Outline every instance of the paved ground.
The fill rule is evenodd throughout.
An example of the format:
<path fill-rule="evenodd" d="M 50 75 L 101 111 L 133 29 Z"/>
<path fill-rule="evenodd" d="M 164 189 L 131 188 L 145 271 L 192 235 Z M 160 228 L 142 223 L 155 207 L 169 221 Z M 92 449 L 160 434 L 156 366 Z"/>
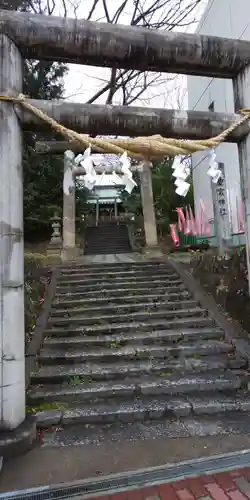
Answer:
<path fill-rule="evenodd" d="M 152 487 L 144 488 L 117 494 L 102 496 L 102 500 L 245 500 L 250 499 L 250 468 L 243 469 L 229 473 L 225 472 L 209 476 L 204 476 L 171 483 L 167 483 Z"/>
<path fill-rule="evenodd" d="M 132 426 L 125 437 L 118 431 L 107 439 L 101 428 L 98 440 L 90 428 L 84 427 L 81 431 L 79 426 L 64 433 L 60 428 L 53 433 L 45 433 L 42 447 L 38 447 L 23 457 L 5 463 L 0 481 L 0 492 L 29 488 L 38 486 L 78 480 L 139 469 L 158 466 L 183 460 L 193 459 L 250 448 L 250 420 L 247 413 L 240 418 L 238 416 L 220 419 L 211 425 L 210 419 L 186 419 L 185 424 L 181 421 L 165 424 L 156 423 L 149 436 L 147 425 Z M 208 477 L 164 485 L 149 489 L 142 489 L 127 493 L 117 494 L 113 500 L 204 500 L 240 500 L 250 498 L 250 469 L 245 469 L 247 471 Z M 142 259 L 142 255 L 128 254 L 119 254 L 111 256 L 90 256 L 83 257 L 85 263 L 97 263 L 130 262 L 136 259 Z"/>
<path fill-rule="evenodd" d="M 4 463 L 3 471 L 0 480 L 0 492 L 10 491 L 29 488 L 44 485 L 49 485 L 103 476 L 111 474 L 121 473 L 176 463 L 186 460 L 193 460 L 205 457 L 230 453 L 250 448 L 250 436 L 245 434 L 227 436 L 223 435 L 209 436 L 180 439 L 170 439 L 161 437 L 157 439 L 139 440 L 134 442 L 124 441 L 96 443 L 95 447 L 92 443 L 76 446 L 60 446 L 36 448 L 23 456 Z"/>

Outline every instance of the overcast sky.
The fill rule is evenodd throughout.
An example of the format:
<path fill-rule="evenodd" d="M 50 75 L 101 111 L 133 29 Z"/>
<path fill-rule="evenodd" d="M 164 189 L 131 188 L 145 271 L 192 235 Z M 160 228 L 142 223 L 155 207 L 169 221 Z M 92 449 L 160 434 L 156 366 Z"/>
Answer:
<path fill-rule="evenodd" d="M 65 80 L 65 96 L 68 100 L 72 100 L 78 102 L 86 102 L 108 81 L 110 72 L 109 68 L 98 68 L 89 66 L 73 65 L 69 65 L 70 70 Z M 152 86 L 143 94 L 143 98 L 132 104 L 135 105 L 151 107 L 180 107 L 187 108 L 186 83 L 186 78 L 182 76 L 178 76 L 173 81 L 173 75 L 161 75 L 161 79 L 156 84 Z M 93 0 L 84 0 L 84 2 L 79 1 L 80 6 L 77 11 L 77 17 L 82 18 L 86 17 L 93 3 Z M 183 31 L 194 32 L 207 2 L 207 0 L 203 0 L 201 5 L 195 14 L 196 22 L 191 24 L 188 28 L 184 28 Z M 122 14 L 119 20 L 119 24 L 129 24 L 131 17 L 131 12 L 127 11 Z M 91 20 L 105 21 L 103 9 L 99 7 Z M 110 13 L 115 12 L 119 4 L 118 0 L 107 0 L 108 7 Z M 105 103 L 107 95 L 103 94 L 96 103 Z M 152 0 L 145 0 L 145 2 L 149 1 L 151 5 Z M 177 31 L 181 31 L 179 27 Z"/>

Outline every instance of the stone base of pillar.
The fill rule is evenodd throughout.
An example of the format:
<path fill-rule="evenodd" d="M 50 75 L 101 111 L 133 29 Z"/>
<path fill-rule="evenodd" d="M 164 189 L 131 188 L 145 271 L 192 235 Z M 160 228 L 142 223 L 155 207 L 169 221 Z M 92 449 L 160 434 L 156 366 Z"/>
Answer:
<path fill-rule="evenodd" d="M 70 261 L 74 260 L 80 256 L 81 255 L 81 251 L 80 247 L 76 246 L 74 247 L 64 247 L 62 250 L 61 257 L 63 261 Z"/>
<path fill-rule="evenodd" d="M 165 255 L 162 252 L 161 248 L 157 245 L 153 246 L 148 246 L 146 245 L 143 249 L 143 254 L 148 258 L 161 258 Z"/>
<path fill-rule="evenodd" d="M 36 443 L 36 420 L 34 416 L 28 416 L 25 420 L 20 426 L 14 430 L 8 431 L 0 431 L 0 456 L 5 460 L 11 459 L 21 455 L 31 450 Z"/>
<path fill-rule="evenodd" d="M 47 248 L 46 253 L 47 255 L 51 257 L 55 257 L 57 261 L 59 259 L 61 259 L 62 245 L 63 244 L 50 242 Z"/>

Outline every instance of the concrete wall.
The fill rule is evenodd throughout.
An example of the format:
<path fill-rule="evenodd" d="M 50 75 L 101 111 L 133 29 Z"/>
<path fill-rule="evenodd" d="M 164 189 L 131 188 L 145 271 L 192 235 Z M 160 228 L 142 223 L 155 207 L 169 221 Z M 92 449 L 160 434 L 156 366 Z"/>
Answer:
<path fill-rule="evenodd" d="M 250 40 L 250 0 L 209 0 L 207 7 L 196 30 L 199 34 L 213 35 L 223 37 L 234 38 L 246 40 Z M 214 101 L 214 111 L 230 113 L 234 111 L 233 89 L 231 80 L 226 80 L 203 77 L 191 76 L 187 78 L 188 88 L 188 108 L 201 111 L 208 111 L 210 105 Z M 205 204 L 209 218 L 213 219 L 213 209 L 210 179 L 206 172 L 208 169 L 208 162 L 207 153 L 197 153 L 193 155 L 193 177 L 195 197 L 195 204 L 196 212 L 199 208 L 199 201 L 201 197 Z M 224 144 L 218 147 L 217 152 L 218 161 L 225 163 L 226 179 L 226 185 L 230 193 L 232 212 L 235 210 L 235 199 L 240 197 L 240 181 L 238 155 L 237 145 L 232 144 Z M 236 216 L 233 216 L 233 231 L 237 230 Z"/>

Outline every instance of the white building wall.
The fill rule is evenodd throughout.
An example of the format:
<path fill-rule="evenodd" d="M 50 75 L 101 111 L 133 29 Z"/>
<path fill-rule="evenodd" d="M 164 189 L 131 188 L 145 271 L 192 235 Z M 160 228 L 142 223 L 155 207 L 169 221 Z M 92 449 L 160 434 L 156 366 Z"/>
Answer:
<path fill-rule="evenodd" d="M 202 34 L 241 39 L 250 41 L 250 0 L 208 0 L 208 5 L 197 28 L 196 32 Z M 234 113 L 234 108 L 233 89 L 231 80 L 193 76 L 189 76 L 187 80 L 188 96 L 188 109 L 200 111 L 208 111 L 210 104 L 214 102 L 214 112 Z M 208 166 L 208 162 L 207 153 L 195 153 L 193 156 L 193 176 L 196 214 L 199 209 L 201 198 L 204 202 L 207 212 L 209 218 L 214 218 L 210 178 L 207 174 Z M 224 143 L 217 148 L 217 155 L 218 161 L 225 163 L 226 180 L 226 184 L 231 196 L 231 206 L 233 213 L 235 209 L 235 201 L 236 197 L 240 200 L 240 181 L 238 151 L 237 145 Z M 233 216 L 233 229 L 237 231 L 237 225 L 236 218 Z"/>

